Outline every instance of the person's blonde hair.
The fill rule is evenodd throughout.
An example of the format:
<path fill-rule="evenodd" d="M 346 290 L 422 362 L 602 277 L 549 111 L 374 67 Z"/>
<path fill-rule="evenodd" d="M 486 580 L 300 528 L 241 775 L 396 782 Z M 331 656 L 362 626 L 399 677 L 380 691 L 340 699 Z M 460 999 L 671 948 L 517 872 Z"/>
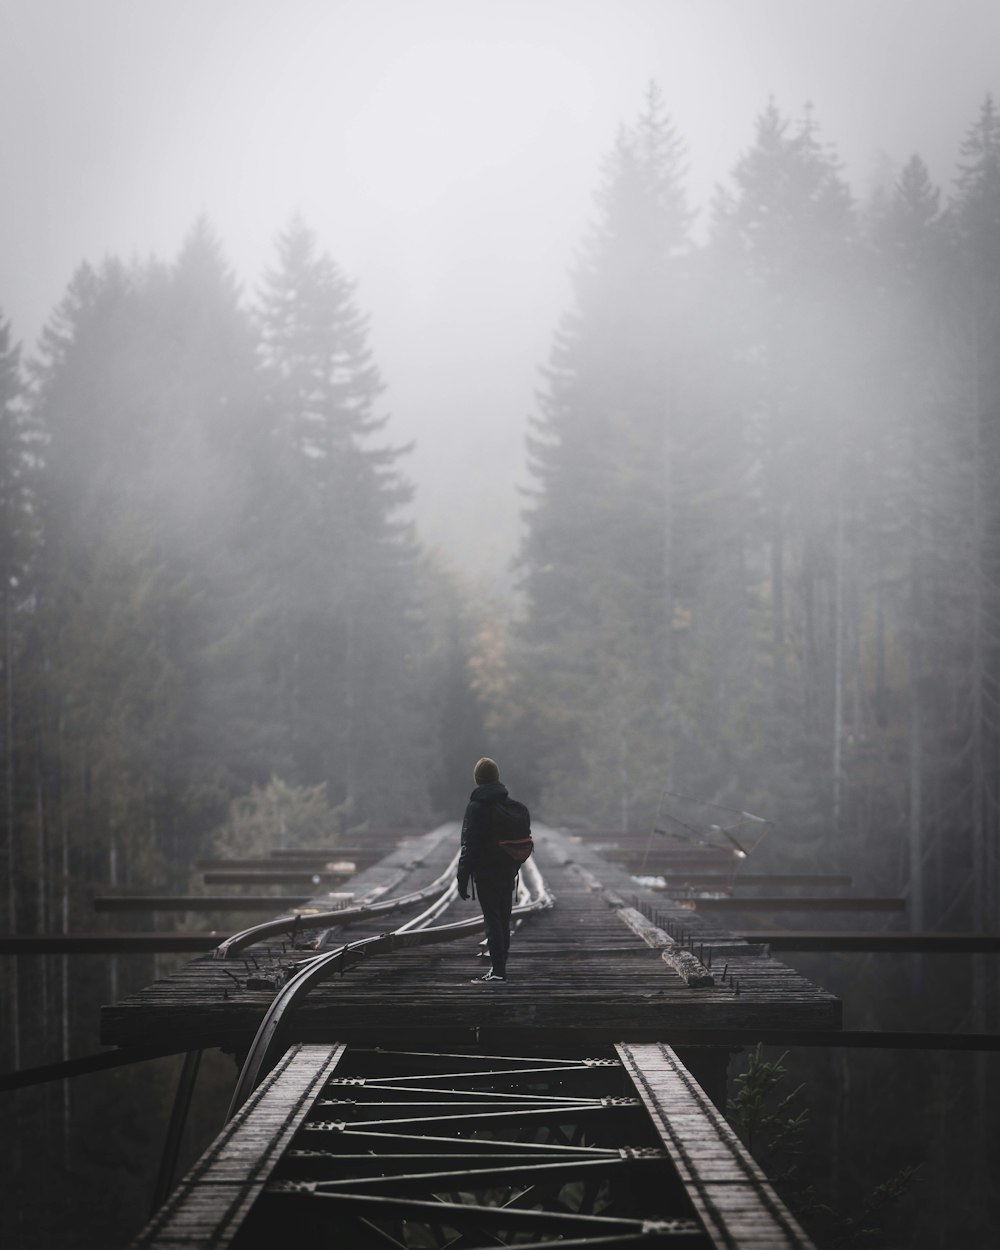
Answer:
<path fill-rule="evenodd" d="M 482 757 L 477 762 L 474 768 L 474 779 L 477 785 L 499 781 L 499 769 L 497 764 L 492 758 Z"/>

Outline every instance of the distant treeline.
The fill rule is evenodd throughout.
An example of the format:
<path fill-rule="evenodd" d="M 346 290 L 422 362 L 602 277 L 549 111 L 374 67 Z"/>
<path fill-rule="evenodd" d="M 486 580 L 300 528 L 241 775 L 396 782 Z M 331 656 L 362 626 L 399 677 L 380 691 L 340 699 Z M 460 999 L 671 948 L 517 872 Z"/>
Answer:
<path fill-rule="evenodd" d="M 756 856 L 780 872 L 798 863 L 852 873 L 857 893 L 903 894 L 911 929 L 998 931 L 1000 918 L 1000 113 L 988 98 L 958 149 L 954 187 L 944 198 L 917 155 L 859 205 L 810 117 L 795 125 L 770 105 L 759 117 L 754 141 L 712 203 L 695 244 L 683 180 L 684 149 L 654 89 L 638 122 L 623 132 L 605 166 L 593 228 L 576 267 L 574 297 L 555 339 L 528 448 L 533 478 L 520 564 L 524 601 L 507 637 L 508 681 L 490 714 L 504 730 L 498 750 L 557 820 L 648 829 L 688 795 L 776 821 Z M 997 1068 L 982 1056 L 966 1066 L 929 1052 L 911 1067 L 890 1051 L 870 1060 L 836 1051 L 797 1058 L 812 1128 L 795 1184 L 814 1193 L 809 1225 L 818 1244 L 930 1247 L 988 1241 L 999 1217 L 989 1160 L 996 1157 Z M 997 960 L 795 960 L 843 999 L 853 1028 L 987 1031 L 999 1028 Z M 874 1209 L 921 1163 L 925 1169 L 899 1213 L 901 1236 L 880 1236 Z M 835 1233 L 816 1216 L 815 1195 L 854 1230 Z M 757 923 L 809 927 L 808 918 L 780 912 Z M 701 822 L 736 819 L 704 807 Z M 817 928 L 851 924 L 825 913 Z M 651 868 L 665 840 L 650 836 Z"/>
<path fill-rule="evenodd" d="M 2 625 L 0 796 L 5 887 L 0 929 L 85 928 L 90 893 L 109 884 L 187 886 L 191 862 L 215 844 L 243 850 L 456 816 L 475 755 L 495 753 L 522 796 L 550 821 L 648 828 L 666 791 L 677 791 L 776 820 L 772 853 L 906 894 L 913 927 L 997 928 L 1000 828 L 1000 114 L 988 98 L 960 148 L 953 192 L 945 201 L 916 155 L 862 206 L 809 116 L 796 125 L 769 106 L 695 243 L 684 188 L 684 148 L 655 89 L 607 159 L 570 306 L 556 336 L 527 450 L 532 478 L 515 604 L 485 605 L 424 554 L 404 516 L 409 492 L 379 404 L 382 385 L 353 287 L 298 219 L 280 235 L 275 265 L 249 297 L 242 295 L 207 224 L 198 223 L 173 263 L 82 265 L 27 362 L 0 321 L 0 574 Z M 89 1025 L 97 1003 L 62 993 L 55 975 L 28 989 L 9 979 L 11 1009 L 0 1043 L 6 1066 L 52 1055 L 59 999 Z M 970 992 L 974 1026 L 995 1025 L 996 983 L 979 959 Z"/>
<path fill-rule="evenodd" d="M 523 594 L 510 613 L 467 609 L 455 580 L 426 558 L 400 512 L 410 493 L 379 407 L 382 383 L 352 286 L 298 218 L 279 237 L 276 262 L 250 299 L 243 298 L 207 224 L 198 222 L 174 263 L 82 265 L 26 365 L 0 322 L 3 837 L 12 891 L 5 903 L 10 927 L 53 922 L 55 902 L 38 891 L 43 877 L 122 882 L 177 876 L 254 786 L 324 787 L 333 825 L 419 824 L 449 811 L 460 759 L 490 746 L 550 819 L 647 828 L 666 788 L 762 813 L 781 823 L 784 849 L 838 865 L 857 855 L 907 893 L 918 925 L 950 908 L 979 927 L 996 920 L 1000 707 L 1000 116 L 989 98 L 962 145 L 954 194 L 945 204 L 918 156 L 859 207 L 810 117 L 796 126 L 768 105 L 751 146 L 710 208 L 706 242 L 694 244 L 683 184 L 683 147 L 652 88 L 644 112 L 607 157 L 594 224 L 575 272 L 575 298 L 556 336 L 527 450 L 534 482 L 518 566 Z"/>
<path fill-rule="evenodd" d="M 557 335 L 528 449 L 535 483 L 522 554 L 524 606 L 515 634 L 510 752 L 538 761 L 537 785 L 547 811 L 566 819 L 648 828 L 665 789 L 768 816 L 779 824 L 768 847 L 906 894 L 913 927 L 997 927 L 1000 806 L 1000 113 L 988 98 L 962 144 L 953 193 L 945 203 L 918 155 L 859 206 L 810 116 L 794 125 L 771 104 L 758 119 L 755 140 L 711 205 L 702 244 L 694 245 L 683 185 L 683 148 L 654 89 L 637 124 L 623 132 L 604 169 L 594 226 L 576 269 L 575 299 Z M 975 986 L 979 1023 L 996 980 Z"/>
<path fill-rule="evenodd" d="M 369 823 L 417 826 L 443 812 L 455 789 L 456 754 L 461 747 L 463 791 L 470 776 L 467 754 L 483 747 L 477 700 L 469 687 L 457 591 L 448 576 L 423 555 L 399 511 L 410 495 L 378 406 L 383 387 L 351 285 L 297 219 L 280 236 L 276 263 L 253 300 L 244 302 L 207 224 L 198 222 L 175 262 L 81 266 L 24 371 L 3 327 L 3 468 L 0 482 L 4 655 L 3 825 L 10 890 L 4 897 L 3 929 L 86 925 L 89 894 L 107 883 L 187 886 L 192 862 L 221 831 L 254 827 L 246 798 L 306 823 L 314 840 Z M 258 829 L 257 849 L 305 836 L 278 815 L 273 830 Z"/>

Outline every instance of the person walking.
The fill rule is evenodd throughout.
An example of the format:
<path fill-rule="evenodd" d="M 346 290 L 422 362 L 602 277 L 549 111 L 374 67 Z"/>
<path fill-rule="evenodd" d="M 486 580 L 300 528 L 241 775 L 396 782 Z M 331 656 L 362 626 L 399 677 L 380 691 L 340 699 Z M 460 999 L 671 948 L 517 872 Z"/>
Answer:
<path fill-rule="evenodd" d="M 461 832 L 461 851 L 457 871 L 458 890 L 462 899 L 468 899 L 470 883 L 482 909 L 491 963 L 490 971 L 473 980 L 484 982 L 506 981 L 506 968 L 510 939 L 510 922 L 515 883 L 520 866 L 534 848 L 530 833 L 530 814 L 524 804 L 510 798 L 507 788 L 501 783 L 498 765 L 492 758 L 484 757 L 478 760 L 474 769 L 475 788 L 466 809 Z"/>

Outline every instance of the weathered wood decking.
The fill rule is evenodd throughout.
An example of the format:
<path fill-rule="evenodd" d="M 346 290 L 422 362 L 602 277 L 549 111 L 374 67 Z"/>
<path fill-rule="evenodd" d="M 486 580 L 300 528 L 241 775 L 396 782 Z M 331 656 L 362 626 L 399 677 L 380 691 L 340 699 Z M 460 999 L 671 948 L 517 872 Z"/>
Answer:
<path fill-rule="evenodd" d="M 316 988 L 297 1010 L 290 1030 L 293 1040 L 443 1044 L 471 1039 L 531 1037 L 534 1045 L 627 1040 L 679 1041 L 711 1030 L 829 1030 L 841 1027 L 841 1002 L 753 945 L 654 891 L 638 887 L 625 870 L 570 836 L 542 828 L 536 831 L 537 863 L 557 900 L 555 908 L 528 918 L 513 940 L 506 985 L 471 983 L 484 966 L 476 938 L 382 956 Z M 119 1046 L 148 1045 L 152 1039 L 184 1050 L 218 1045 L 239 1050 L 246 1048 L 286 971 L 308 955 L 273 940 L 228 963 L 206 957 L 102 1011 L 102 1041 Z M 374 898 L 421 887 L 440 875 L 457 846 L 456 825 L 411 840 L 351 880 L 356 897 Z M 635 901 L 672 927 L 673 937 L 693 935 L 693 961 L 710 966 L 715 985 L 691 987 L 683 977 L 678 945 L 630 905 Z M 345 933 L 351 939 L 393 928 L 397 921 L 383 918 L 373 923 L 352 925 Z M 456 903 L 442 921 L 476 915 L 476 903 Z M 310 908 L 300 909 L 306 925 Z"/>

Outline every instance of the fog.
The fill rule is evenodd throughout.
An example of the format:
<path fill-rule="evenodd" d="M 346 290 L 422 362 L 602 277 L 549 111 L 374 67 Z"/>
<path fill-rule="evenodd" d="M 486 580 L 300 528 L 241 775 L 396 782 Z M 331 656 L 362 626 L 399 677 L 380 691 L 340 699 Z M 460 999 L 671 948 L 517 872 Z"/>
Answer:
<path fill-rule="evenodd" d="M 998 0 L 68 0 L 0 0 L 0 868 L 0 932 L 94 931 L 93 896 L 108 890 L 183 894 L 203 887 L 200 857 L 259 857 L 287 847 L 362 847 L 371 830 L 424 830 L 462 815 L 474 759 L 491 755 L 538 823 L 649 837 L 649 876 L 663 876 L 658 830 L 710 842 L 727 827 L 757 872 L 850 877 L 855 892 L 892 906 L 802 923 L 985 936 L 1000 931 L 1000 143 Z M 991 1163 L 998 1072 L 983 1056 L 816 1051 L 796 1055 L 814 1115 L 803 1174 L 848 1245 L 886 1193 L 897 1194 L 899 1245 L 985 1245 L 998 1223 Z M 167 1078 L 45 1088 L 18 1103 L 18 1130 L 0 1138 L 0 1171 L 19 1200 L 0 1209 L 0 1232 L 63 1250 L 85 1226 L 98 1244 L 123 1245 L 144 1220 Z M 1000 1017 L 995 960 L 920 952 L 907 961 L 818 955 L 795 965 L 845 1000 L 848 1028 L 994 1034 Z M 0 1069 L 95 1051 L 98 1007 L 152 978 L 146 957 L 76 964 L 67 956 L 34 977 L 5 962 Z M 53 1191 L 48 1167 L 55 1140 L 78 1184 Z M 768 831 L 745 842 L 719 811 Z M 918 1163 L 935 1183 L 911 1185 Z"/>
<path fill-rule="evenodd" d="M 0 89 L 4 191 L 0 201 L 0 309 L 29 348 L 81 259 L 99 262 L 105 254 L 172 257 L 198 214 L 206 213 L 249 292 L 273 259 L 275 235 L 297 209 L 359 289 L 359 303 L 372 316 L 372 344 L 387 383 L 394 439 L 417 444 L 409 463 L 422 535 L 467 572 L 505 570 L 516 546 L 524 427 L 554 328 L 569 299 L 568 269 L 590 219 L 599 167 L 619 128 L 637 113 L 647 82 L 655 80 L 688 151 L 688 195 L 704 223 L 710 196 L 752 140 L 755 119 L 772 95 L 782 112 L 798 117 L 809 102 L 824 139 L 835 145 L 856 194 L 918 149 L 938 183 L 950 181 L 958 142 L 995 77 L 1000 8 L 990 0 L 515 0 L 508 2 L 265 0 L 4 0 L 0 5 Z"/>

